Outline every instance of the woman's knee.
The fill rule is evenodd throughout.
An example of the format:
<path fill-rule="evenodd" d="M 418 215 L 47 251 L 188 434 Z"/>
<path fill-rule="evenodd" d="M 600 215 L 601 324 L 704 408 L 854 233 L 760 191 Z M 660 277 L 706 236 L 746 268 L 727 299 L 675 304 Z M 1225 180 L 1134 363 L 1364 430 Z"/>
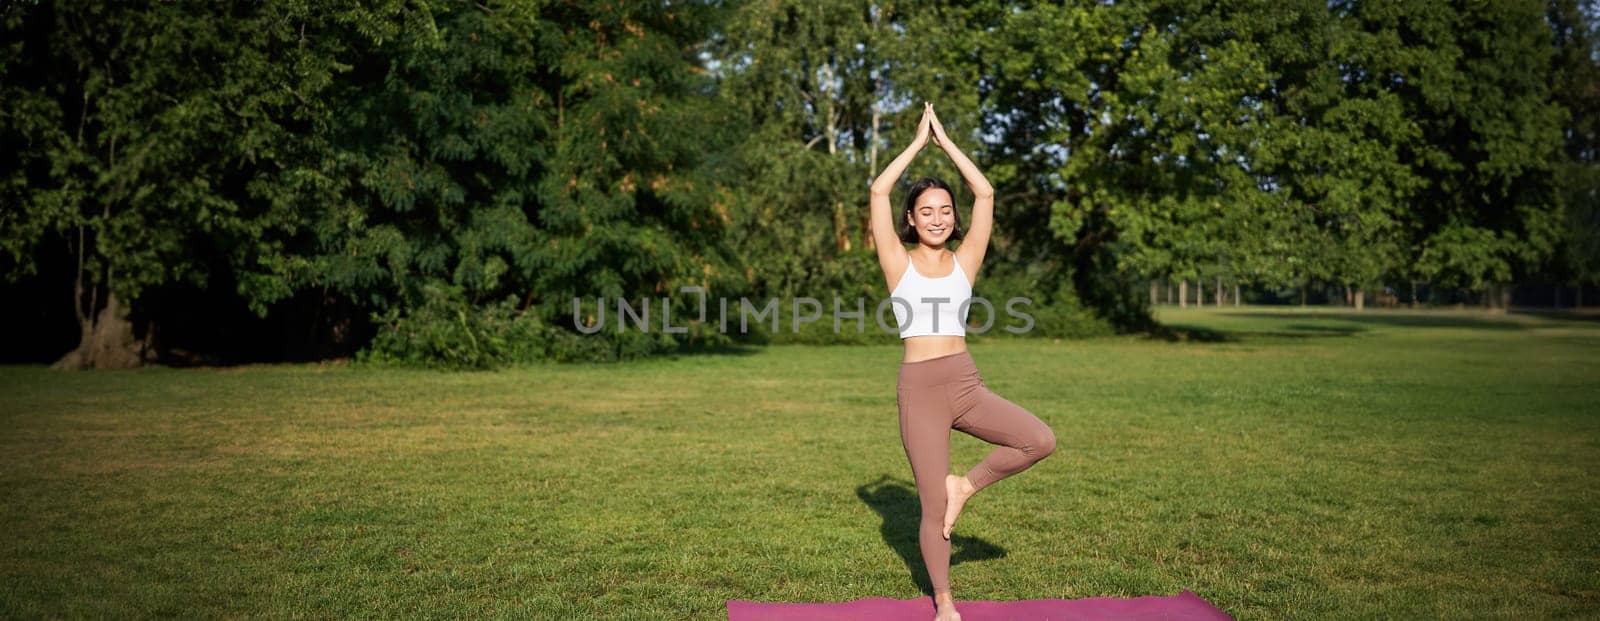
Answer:
<path fill-rule="evenodd" d="M 924 493 L 919 493 L 921 509 L 921 514 L 923 519 L 931 519 L 936 517 L 942 521 L 947 502 L 946 494 L 941 482 L 940 489 L 936 492 L 929 491 Z"/>
<path fill-rule="evenodd" d="M 1033 443 L 1033 447 L 1038 459 L 1042 459 L 1052 454 L 1056 448 L 1056 438 L 1054 433 L 1049 427 L 1045 426 L 1038 435 Z"/>

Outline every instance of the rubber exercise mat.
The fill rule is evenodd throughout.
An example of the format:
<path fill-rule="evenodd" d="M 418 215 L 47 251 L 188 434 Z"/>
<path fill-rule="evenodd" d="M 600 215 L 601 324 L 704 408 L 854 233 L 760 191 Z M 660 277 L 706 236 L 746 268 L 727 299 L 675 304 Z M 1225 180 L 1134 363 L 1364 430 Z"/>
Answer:
<path fill-rule="evenodd" d="M 1230 616 L 1190 591 L 1186 590 L 1174 596 L 1145 596 L 1125 599 L 1102 597 L 1069 600 L 1047 599 L 998 602 L 994 601 L 957 601 L 957 607 L 964 621 L 1057 621 L 1080 620 L 1151 621 L 1196 621 L 1233 620 Z M 728 600 L 728 621 L 931 621 L 936 610 L 930 596 L 915 599 L 872 598 L 836 603 L 773 603 L 738 600 Z"/>

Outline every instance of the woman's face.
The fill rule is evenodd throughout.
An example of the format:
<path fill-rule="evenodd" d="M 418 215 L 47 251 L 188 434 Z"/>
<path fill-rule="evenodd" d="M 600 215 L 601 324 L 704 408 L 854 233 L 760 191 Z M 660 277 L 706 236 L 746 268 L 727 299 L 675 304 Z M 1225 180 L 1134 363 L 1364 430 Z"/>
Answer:
<path fill-rule="evenodd" d="M 917 197 L 911 214 L 908 215 L 908 221 L 917 231 L 922 243 L 935 246 L 943 244 L 950 237 L 955 225 L 955 215 L 951 193 L 936 187 L 924 191 Z"/>

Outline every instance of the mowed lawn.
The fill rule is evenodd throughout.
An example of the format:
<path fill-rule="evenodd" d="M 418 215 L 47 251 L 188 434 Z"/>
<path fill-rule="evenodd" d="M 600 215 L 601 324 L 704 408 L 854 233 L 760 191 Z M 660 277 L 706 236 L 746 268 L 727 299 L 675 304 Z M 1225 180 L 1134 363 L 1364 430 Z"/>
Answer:
<path fill-rule="evenodd" d="M 718 618 L 727 600 L 820 601 L 921 596 L 927 585 L 915 538 L 918 506 L 898 433 L 895 393 L 900 347 L 774 347 L 609 365 L 556 365 L 483 373 L 442 373 L 331 364 L 64 374 L 34 367 L 0 367 L 0 617 L 361 617 Z M 1061 342 L 973 338 L 971 351 L 989 388 L 1035 413 L 1057 431 L 1057 454 L 973 498 L 957 528 L 952 578 L 958 599 L 1002 600 L 1172 594 L 1188 588 L 1238 618 L 1552 618 L 1600 615 L 1600 322 L 1475 313 L 1246 308 L 1161 312 L 1180 340 L 1132 336 Z M 964 472 L 990 445 L 956 432 L 951 440 L 955 466 Z"/>

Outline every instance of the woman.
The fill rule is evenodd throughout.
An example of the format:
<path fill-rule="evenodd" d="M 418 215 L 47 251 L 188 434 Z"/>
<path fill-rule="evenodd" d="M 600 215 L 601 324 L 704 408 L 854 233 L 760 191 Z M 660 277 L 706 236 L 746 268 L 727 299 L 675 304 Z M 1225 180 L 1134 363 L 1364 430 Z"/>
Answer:
<path fill-rule="evenodd" d="M 1029 412 L 987 390 L 966 347 L 964 311 L 986 251 L 993 223 L 993 189 L 972 161 L 950 141 L 929 103 L 925 105 L 913 142 L 878 176 L 871 188 L 872 227 L 879 259 L 889 287 L 905 348 L 897 389 L 901 438 L 914 475 L 921 506 L 919 544 L 934 592 L 937 621 L 959 621 L 949 583 L 950 533 L 965 503 L 976 492 L 1032 465 L 1054 451 L 1055 437 L 1049 427 Z M 905 198 L 898 235 L 893 224 L 890 192 L 911 161 L 931 139 L 953 161 L 976 196 L 970 229 L 962 232 L 948 184 L 928 177 L 912 185 Z M 963 476 L 949 475 L 949 444 L 951 427 L 999 446 Z M 962 240 L 957 251 L 947 251 L 947 241 Z M 918 244 L 908 252 L 901 243 Z"/>

